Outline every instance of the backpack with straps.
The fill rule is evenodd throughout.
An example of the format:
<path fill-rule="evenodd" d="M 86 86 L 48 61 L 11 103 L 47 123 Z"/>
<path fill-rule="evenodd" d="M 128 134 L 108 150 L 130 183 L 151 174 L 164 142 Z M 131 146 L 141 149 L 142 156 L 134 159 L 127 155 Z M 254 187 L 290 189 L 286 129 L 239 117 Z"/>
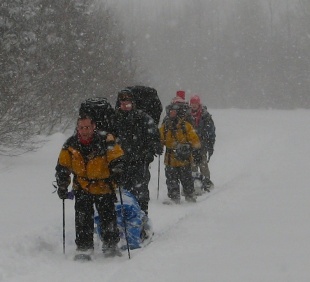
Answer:
<path fill-rule="evenodd" d="M 185 137 L 187 141 L 187 143 L 178 143 L 175 149 L 174 148 L 175 158 L 178 159 L 180 161 L 185 161 L 189 159 L 192 153 L 192 148 L 190 144 L 188 143 L 187 134 L 185 123 L 186 121 L 183 119 L 181 119 L 181 127 L 183 134 Z M 166 139 L 166 136 L 169 129 L 167 127 L 167 119 L 164 124 L 164 139 Z M 172 134 L 174 133 L 172 130 Z"/>
<path fill-rule="evenodd" d="M 139 86 L 131 86 L 126 89 L 130 89 L 133 93 L 136 105 L 136 108 L 141 110 L 143 111 L 153 118 L 157 126 L 159 123 L 161 114 L 163 109 L 162 104 L 158 96 L 157 90 L 153 88 L 146 86 L 141 86 L 137 85 Z"/>
<path fill-rule="evenodd" d="M 97 97 L 95 98 L 90 98 L 81 103 L 79 111 L 79 116 L 88 116 L 93 119 L 96 123 L 96 127 L 98 131 L 104 131 L 113 133 L 114 120 L 115 112 L 111 105 L 106 98 Z"/>

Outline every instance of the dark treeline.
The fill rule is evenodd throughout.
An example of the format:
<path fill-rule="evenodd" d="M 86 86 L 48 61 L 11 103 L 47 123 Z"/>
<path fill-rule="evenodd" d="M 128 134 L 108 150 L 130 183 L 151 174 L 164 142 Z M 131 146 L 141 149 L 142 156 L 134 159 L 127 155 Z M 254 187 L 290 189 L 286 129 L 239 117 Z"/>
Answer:
<path fill-rule="evenodd" d="M 65 130 L 68 126 L 72 127 L 79 106 L 81 101 L 92 96 L 102 96 L 112 99 L 118 89 L 134 78 L 134 69 L 123 39 L 123 32 L 111 11 L 101 1 L 89 0 L 2 0 L 0 6 L 0 101 L 0 136 L 1 152 L 15 154 L 31 149 L 34 144 L 30 137 L 40 134 L 50 134 L 58 130 Z"/>
<path fill-rule="evenodd" d="M 74 123 L 81 101 L 92 96 L 103 96 L 113 101 L 118 90 L 127 85 L 142 83 L 156 88 L 165 105 L 179 88 L 191 93 L 199 93 L 211 108 L 270 108 L 281 109 L 310 108 L 310 38 L 310 2 L 306 0 L 201 0 L 185 1 L 177 0 L 152 2 L 140 0 L 125 1 L 119 0 L 2 0 L 0 4 L 0 147 L 0 153 L 16 154 L 31 149 L 34 142 L 30 139 L 39 134 L 50 134 L 71 127 Z"/>

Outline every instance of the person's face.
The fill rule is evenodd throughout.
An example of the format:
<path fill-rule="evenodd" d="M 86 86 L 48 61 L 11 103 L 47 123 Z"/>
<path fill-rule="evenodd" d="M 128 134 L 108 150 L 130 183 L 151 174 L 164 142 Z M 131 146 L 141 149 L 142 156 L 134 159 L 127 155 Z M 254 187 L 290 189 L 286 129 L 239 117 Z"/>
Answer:
<path fill-rule="evenodd" d="M 201 104 L 195 103 L 191 103 L 190 106 L 193 111 L 197 111 L 199 109 L 200 105 Z"/>
<path fill-rule="evenodd" d="M 93 136 L 95 128 L 95 124 L 90 121 L 92 120 L 88 119 L 81 119 L 83 120 L 79 120 L 77 126 L 77 130 L 80 136 L 83 140 L 88 140 Z"/>
<path fill-rule="evenodd" d="M 170 109 L 169 113 L 169 117 L 173 119 L 177 117 L 177 110 L 173 109 Z"/>
<path fill-rule="evenodd" d="M 130 100 L 120 100 L 120 109 L 124 111 L 128 111 L 132 110 L 133 106 L 132 101 Z"/>

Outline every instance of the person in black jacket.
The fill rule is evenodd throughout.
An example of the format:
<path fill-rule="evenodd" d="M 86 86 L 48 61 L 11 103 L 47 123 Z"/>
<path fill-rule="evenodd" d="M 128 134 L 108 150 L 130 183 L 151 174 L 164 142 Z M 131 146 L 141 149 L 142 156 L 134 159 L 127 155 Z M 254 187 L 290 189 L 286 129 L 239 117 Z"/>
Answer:
<path fill-rule="evenodd" d="M 135 196 L 142 210 L 148 215 L 148 204 L 150 199 L 148 186 L 150 179 L 149 164 L 154 160 L 154 156 L 162 154 L 162 146 L 160 142 L 159 131 L 153 119 L 143 111 L 136 109 L 135 101 L 133 92 L 129 88 L 125 88 L 118 93 L 115 111 L 115 126 L 114 131 L 118 141 L 121 145 L 125 153 L 126 164 L 122 181 L 124 187 Z"/>
<path fill-rule="evenodd" d="M 193 120 L 193 124 L 196 131 L 200 139 L 201 143 L 201 161 L 199 166 L 193 166 L 193 171 L 197 172 L 199 167 L 200 172 L 203 177 L 203 184 L 204 190 L 209 191 L 214 185 L 210 178 L 210 172 L 208 162 L 209 164 L 210 159 L 213 154 L 216 135 L 215 132 L 215 127 L 214 122 L 210 113 L 208 112 L 207 107 L 202 105 L 200 98 L 197 94 L 191 96 L 190 100 L 191 114 Z"/>

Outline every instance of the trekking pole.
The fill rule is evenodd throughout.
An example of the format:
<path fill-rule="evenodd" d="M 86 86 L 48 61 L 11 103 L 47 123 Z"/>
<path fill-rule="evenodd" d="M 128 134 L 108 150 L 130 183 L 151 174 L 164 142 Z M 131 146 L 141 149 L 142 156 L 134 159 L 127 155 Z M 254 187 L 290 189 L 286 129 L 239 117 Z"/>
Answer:
<path fill-rule="evenodd" d="M 160 155 L 158 155 L 158 180 L 157 195 L 157 201 L 159 197 L 159 188 L 160 174 Z"/>
<path fill-rule="evenodd" d="M 129 260 L 131 258 L 130 256 L 130 252 L 128 240 L 127 226 L 125 216 L 124 208 L 123 204 L 123 200 L 122 196 L 121 187 L 119 187 L 119 191 L 121 206 L 121 211 L 124 227 L 126 243 L 127 247 L 128 255 Z"/>
<path fill-rule="evenodd" d="M 62 209 L 63 225 L 63 254 L 65 254 L 65 199 L 63 199 L 62 205 Z M 53 193 L 55 193 L 57 191 L 58 187 L 56 184 L 53 184 L 57 182 L 55 180 L 52 185 L 54 186 L 55 190 Z"/>
<path fill-rule="evenodd" d="M 65 201 L 63 198 L 63 205 L 62 203 L 63 209 L 63 254 L 65 254 Z"/>

